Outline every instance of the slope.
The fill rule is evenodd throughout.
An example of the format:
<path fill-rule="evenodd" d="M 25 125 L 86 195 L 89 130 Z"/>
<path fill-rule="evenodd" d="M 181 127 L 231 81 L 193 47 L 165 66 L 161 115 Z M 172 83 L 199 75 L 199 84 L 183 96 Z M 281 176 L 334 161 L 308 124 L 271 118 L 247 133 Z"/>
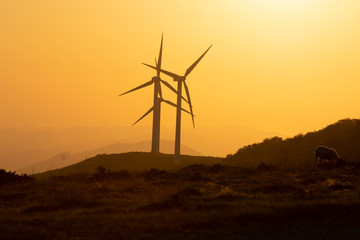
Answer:
<path fill-rule="evenodd" d="M 241 148 L 234 154 L 229 154 L 226 160 L 227 164 L 236 165 L 253 166 L 261 163 L 288 166 L 297 166 L 313 164 L 314 160 L 314 150 L 316 146 L 323 145 L 336 149 L 343 160 L 352 161 L 360 160 L 360 119 L 343 119 L 318 131 L 308 133 L 304 135 L 300 134 L 292 138 L 283 139 L 279 137 L 275 137 L 270 139 L 265 139 L 263 142 L 250 145 Z"/>
<path fill-rule="evenodd" d="M 69 152 L 73 154 L 81 153 L 113 144 L 134 143 L 142 141 L 145 139 L 151 139 L 151 128 L 144 126 L 130 127 L 77 127 L 62 129 L 0 129 L 0 168 L 13 171 L 21 169 L 41 161 L 45 161 L 56 156 L 63 153 Z M 260 131 L 239 126 L 200 126 L 194 129 L 192 128 L 184 128 L 182 132 L 182 143 L 204 154 L 211 156 L 224 156 L 231 152 L 235 152 L 239 147 L 259 141 L 267 137 L 278 136 L 279 134 L 268 132 Z M 174 139 L 174 128 L 163 126 L 161 130 L 161 139 Z M 120 152 L 137 151 L 149 151 L 150 143 L 146 148 L 138 149 L 127 149 Z M 161 145 L 160 151 L 166 153 L 172 153 L 173 150 L 167 151 L 165 146 Z M 182 153 L 190 155 L 199 155 L 192 153 L 187 153 L 185 148 L 182 148 Z M 50 166 L 60 167 L 65 165 L 56 166 L 51 162 Z M 78 160 L 83 160 L 86 156 L 85 156 Z M 40 171 L 34 168 L 34 172 Z"/>
<path fill-rule="evenodd" d="M 150 141 L 141 141 L 143 142 L 129 143 L 118 143 L 109 145 L 99 148 L 93 149 L 78 153 L 72 154 L 68 152 L 59 153 L 52 157 L 46 160 L 35 163 L 23 168 L 17 170 L 17 172 L 22 173 L 32 174 L 65 167 L 95 156 L 99 154 L 110 154 L 130 152 L 139 151 L 148 151 L 151 145 Z M 172 141 L 161 140 L 161 152 L 166 153 L 173 153 L 174 146 L 174 142 Z M 201 153 L 186 146 L 182 145 L 182 153 L 188 155 L 202 156 Z"/>
<path fill-rule="evenodd" d="M 111 155 L 104 154 L 98 155 L 92 158 L 90 158 L 76 164 L 60 169 L 49 171 L 35 175 L 36 177 L 41 179 L 53 176 L 59 176 L 83 173 L 93 173 L 101 164 L 106 169 L 113 171 L 127 170 L 132 171 L 144 171 L 153 168 L 165 170 L 172 170 L 193 164 L 213 164 L 220 163 L 224 158 L 181 155 L 181 163 L 177 165 L 173 165 L 174 157 L 172 154 L 138 152 L 128 152 L 130 153 L 110 154 Z"/>

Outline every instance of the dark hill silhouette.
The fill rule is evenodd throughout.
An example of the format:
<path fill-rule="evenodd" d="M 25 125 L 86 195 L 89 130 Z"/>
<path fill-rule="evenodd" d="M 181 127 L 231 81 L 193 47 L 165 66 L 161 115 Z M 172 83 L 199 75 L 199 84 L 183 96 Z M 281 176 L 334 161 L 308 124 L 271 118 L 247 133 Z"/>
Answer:
<path fill-rule="evenodd" d="M 65 167 L 95 156 L 99 154 L 109 154 L 130 152 L 139 151 L 149 151 L 150 141 L 141 141 L 143 142 L 129 143 L 119 143 L 113 144 L 103 147 L 89 150 L 74 154 L 70 154 L 70 152 L 66 152 L 60 153 L 46 160 L 35 163 L 23 168 L 17 170 L 17 172 L 31 174 L 38 173 L 46 171 Z M 164 153 L 174 153 L 174 141 L 161 140 L 161 145 L 160 150 Z M 186 146 L 182 145 L 182 150 L 183 154 L 190 155 L 201 156 L 201 153 Z"/>
<path fill-rule="evenodd" d="M 343 119 L 318 131 L 310 132 L 304 135 L 300 134 L 292 138 L 283 139 L 279 137 L 267 138 L 263 142 L 249 145 L 239 149 L 235 154 L 231 154 L 227 156 L 226 162 L 232 165 L 255 166 L 261 163 L 288 166 L 297 166 L 313 164 L 315 159 L 314 154 L 314 150 L 316 146 L 323 145 L 336 149 L 342 159 L 348 161 L 356 161 L 360 160 L 360 119 Z"/>
<path fill-rule="evenodd" d="M 148 170 L 152 168 L 164 170 L 172 170 L 194 164 L 208 164 L 208 165 L 220 163 L 224 158 L 213 157 L 195 156 L 181 155 L 181 161 L 179 165 L 174 165 L 174 155 L 172 154 L 141 152 L 127 152 L 129 153 L 111 154 L 100 154 L 92 158 L 87 159 L 78 163 L 59 169 L 49 171 L 35 175 L 38 178 L 46 178 L 52 176 L 62 176 L 83 173 L 94 173 L 99 166 L 103 166 L 106 170 L 117 171 L 125 170 L 134 171 L 141 171 Z"/>
<path fill-rule="evenodd" d="M 61 129 L 0 129 L 0 168 L 13 171 L 18 171 L 30 165 L 53 158 L 62 153 L 70 152 L 72 155 L 118 143 L 120 144 L 141 142 L 145 139 L 151 139 L 151 128 L 139 125 L 135 127 L 77 127 Z M 211 156 L 225 156 L 229 153 L 234 152 L 240 147 L 252 143 L 260 141 L 265 138 L 280 135 L 272 132 L 265 132 L 240 126 L 200 126 L 195 129 L 188 129 L 184 128 L 182 134 L 182 142 L 188 146 L 204 154 Z M 174 139 L 174 131 L 173 127 L 167 127 L 163 126 L 161 132 L 162 139 Z M 127 149 L 121 152 L 136 151 L 150 151 L 151 143 L 142 149 Z M 164 151 L 164 145 L 160 145 L 160 152 L 169 153 L 173 153 L 173 150 L 168 151 Z M 186 148 L 182 148 L 182 153 L 189 155 L 198 155 L 186 152 Z M 171 144 L 172 150 L 175 144 Z M 115 151 L 111 153 L 116 153 L 119 151 Z"/>

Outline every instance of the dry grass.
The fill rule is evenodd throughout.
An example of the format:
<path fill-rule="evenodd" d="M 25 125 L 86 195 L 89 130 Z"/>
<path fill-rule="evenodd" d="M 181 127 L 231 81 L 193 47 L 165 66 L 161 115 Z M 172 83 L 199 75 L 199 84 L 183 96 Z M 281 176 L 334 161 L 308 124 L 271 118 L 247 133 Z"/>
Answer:
<path fill-rule="evenodd" d="M 0 239 L 190 239 L 308 239 L 312 238 L 331 239 L 360 239 L 359 221 L 360 207 L 360 169 L 352 167 L 325 169 L 286 169 L 262 166 L 258 168 L 247 169 L 216 164 L 212 166 L 200 165 L 192 165 L 175 171 L 169 171 L 152 169 L 141 172 L 111 172 L 100 170 L 93 174 L 80 174 L 61 177 L 52 177 L 46 180 L 2 186 L 0 190 Z"/>

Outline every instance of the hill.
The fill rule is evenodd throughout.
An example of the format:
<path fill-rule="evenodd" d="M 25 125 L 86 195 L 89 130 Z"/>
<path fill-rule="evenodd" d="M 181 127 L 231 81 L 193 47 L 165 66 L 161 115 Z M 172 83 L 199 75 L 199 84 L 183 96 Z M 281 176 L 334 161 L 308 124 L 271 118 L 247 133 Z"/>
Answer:
<path fill-rule="evenodd" d="M 0 187 L 0 239 L 37 239 L 71 239 L 75 240 L 102 239 L 328 239 L 360 239 L 360 167 L 342 168 L 260 168 L 229 167 L 222 165 L 203 165 L 197 164 L 171 171 L 157 170 L 153 169 L 139 172 L 122 171 L 110 172 L 101 167 L 96 173 L 80 174 L 39 179 L 18 182 L 18 177 L 0 171 L 0 175 L 10 175 L 10 179 L 18 183 L 7 183 Z M 172 156 L 163 154 L 137 153 L 128 153 L 115 155 L 101 155 L 78 164 L 66 169 L 78 172 L 94 168 L 103 163 L 108 168 L 117 169 L 133 167 L 140 168 L 144 163 L 147 167 L 171 165 Z M 210 158 L 189 157 L 183 156 L 184 160 L 202 160 L 209 162 Z"/>
<path fill-rule="evenodd" d="M 62 160 L 64 153 L 79 154 L 116 144 L 138 143 L 147 140 L 151 140 L 151 127 L 143 126 L 140 125 L 135 127 L 77 127 L 62 129 L 0 129 L 0 168 L 13 171 L 18 171 L 33 164 L 52 159 L 49 167 L 56 168 L 62 167 L 66 165 L 58 165 L 53 161 L 57 158 Z M 240 126 L 218 126 L 204 127 L 200 126 L 194 129 L 192 128 L 186 128 L 182 129 L 182 143 L 204 154 L 214 156 L 226 156 L 228 153 L 236 151 L 239 147 L 252 143 L 260 141 L 265 138 L 274 136 L 279 134 L 269 132 L 265 132 Z M 174 128 L 163 126 L 161 130 L 161 139 L 174 139 Z M 125 149 L 120 152 L 139 151 L 150 151 L 150 143 L 143 148 L 135 148 L 133 147 Z M 164 153 L 173 153 L 173 143 L 169 148 L 161 143 L 160 151 Z M 43 169 L 38 170 L 36 166 L 32 166 L 25 171 L 29 173 L 43 171 Z M 196 153 L 186 152 L 186 148 L 182 148 L 182 153 L 189 155 L 200 155 Z M 108 152 L 99 152 L 93 155 L 84 155 L 79 161 L 86 157 L 91 157 L 101 153 L 110 153 Z M 112 153 L 119 153 L 117 150 Z"/>
<path fill-rule="evenodd" d="M 310 132 L 304 135 L 300 134 L 292 138 L 283 139 L 279 137 L 267 138 L 263 142 L 250 145 L 241 148 L 234 154 L 229 154 L 225 162 L 228 164 L 233 165 L 254 166 L 261 163 L 285 166 L 299 166 L 313 164 L 314 162 L 314 150 L 316 146 L 323 145 L 336 149 L 343 160 L 350 161 L 356 161 L 360 160 L 360 119 L 343 119 L 318 131 Z"/>
<path fill-rule="evenodd" d="M 220 163 L 224 158 L 181 155 L 181 161 L 179 165 L 174 165 L 174 156 L 170 154 L 140 152 L 139 152 L 128 152 L 130 153 L 112 154 L 109 155 L 103 154 L 85 160 L 76 164 L 60 169 L 49 171 L 35 175 L 38 178 L 46 178 L 50 176 L 60 176 L 83 173 L 94 173 L 99 166 L 102 166 L 106 169 L 113 171 L 129 170 L 130 171 L 142 171 L 154 168 L 164 170 L 172 170 L 194 164 L 205 164 L 207 165 Z"/>
<path fill-rule="evenodd" d="M 0 130 L 0 167 L 8 170 L 17 171 L 32 164 L 47 160 L 63 153 L 69 152 L 73 154 L 101 148 L 116 143 L 132 143 L 142 141 L 139 139 L 148 139 L 146 129 L 141 127 L 131 129 L 126 127 L 110 128 L 73 127 L 64 129 L 6 129 Z"/>
<path fill-rule="evenodd" d="M 17 172 L 22 173 L 33 174 L 65 167 L 95 156 L 99 154 L 109 154 L 130 152 L 137 151 L 146 151 L 150 149 L 151 143 L 150 141 L 141 141 L 143 142 L 129 143 L 124 143 L 122 144 L 118 143 L 109 145 L 99 148 L 93 149 L 78 153 L 72 154 L 68 152 L 64 152 L 57 154 L 51 158 L 47 159 L 17 170 Z M 166 153 L 173 153 L 174 149 L 174 142 L 172 141 L 161 140 L 161 152 Z M 201 156 L 201 153 L 186 146 L 182 145 L 182 152 L 186 155 L 190 155 Z"/>

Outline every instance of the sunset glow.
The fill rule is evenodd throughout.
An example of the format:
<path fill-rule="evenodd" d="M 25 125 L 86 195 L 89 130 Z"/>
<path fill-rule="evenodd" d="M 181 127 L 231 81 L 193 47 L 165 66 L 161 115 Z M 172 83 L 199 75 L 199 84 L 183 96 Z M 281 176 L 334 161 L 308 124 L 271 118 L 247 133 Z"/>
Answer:
<path fill-rule="evenodd" d="M 161 33 L 164 33 L 164 51 L 163 68 L 181 74 L 212 43 L 213 48 L 188 79 L 198 127 L 238 125 L 288 135 L 315 130 L 344 117 L 359 117 L 360 61 L 360 32 L 360 3 L 354 0 L 334 1 L 317 0 L 205 1 L 138 1 L 134 2 L 114 1 L 1 1 L 0 6 L 0 77 L 1 81 L 0 128 L 31 126 L 55 127 L 88 126 L 129 126 L 151 106 L 152 90 L 148 89 L 120 98 L 119 94 L 148 80 L 154 75 L 154 71 L 143 66 L 142 62 L 153 64 L 158 51 Z M 174 127 L 175 111 L 164 106 L 162 120 L 164 126 Z M 183 128 L 192 128 L 191 117 L 183 119 Z M 151 116 L 142 122 L 142 126 L 151 126 Z M 176 99 L 170 92 L 166 92 L 168 98 Z M 174 85 L 173 80 L 162 76 Z"/>
<path fill-rule="evenodd" d="M 66 239 L 71 240 L 94 239 L 306 239 L 360 239 L 360 0 L 47 0 L 0 0 L 0 239 Z"/>

